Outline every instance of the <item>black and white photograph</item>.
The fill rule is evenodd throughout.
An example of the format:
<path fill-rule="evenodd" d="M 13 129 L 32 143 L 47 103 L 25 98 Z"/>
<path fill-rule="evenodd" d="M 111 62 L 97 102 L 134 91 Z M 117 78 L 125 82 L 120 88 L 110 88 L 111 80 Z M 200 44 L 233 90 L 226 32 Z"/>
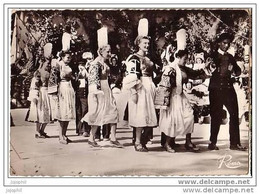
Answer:
<path fill-rule="evenodd" d="M 5 59 L 8 63 L 3 64 L 5 69 L 5 106 L 6 128 L 4 128 L 6 161 L 5 176 L 20 180 L 28 177 L 41 179 L 71 177 L 76 183 L 78 178 L 116 177 L 121 179 L 132 178 L 167 177 L 197 177 L 252 178 L 255 171 L 255 134 L 252 121 L 255 117 L 252 104 L 253 92 L 254 58 L 254 15 L 256 10 L 252 4 L 236 6 L 224 5 L 184 6 L 171 4 L 167 6 L 140 6 L 133 4 L 129 6 L 119 5 L 104 6 L 87 4 L 77 6 L 58 4 L 48 6 L 35 4 L 22 6 L 10 4 L 6 10 L 4 20 L 7 27 L 5 31 L 7 46 Z"/>

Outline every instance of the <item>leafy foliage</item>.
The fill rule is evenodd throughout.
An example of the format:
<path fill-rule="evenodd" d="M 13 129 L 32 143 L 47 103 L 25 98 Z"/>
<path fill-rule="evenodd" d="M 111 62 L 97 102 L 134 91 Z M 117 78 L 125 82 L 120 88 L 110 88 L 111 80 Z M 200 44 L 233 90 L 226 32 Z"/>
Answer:
<path fill-rule="evenodd" d="M 159 56 L 164 48 L 170 43 L 174 43 L 175 39 L 175 33 L 181 28 L 187 29 L 187 47 L 190 53 L 202 52 L 209 53 L 214 50 L 216 46 L 215 41 L 217 36 L 223 32 L 232 32 L 235 36 L 233 44 L 236 51 L 236 58 L 241 59 L 243 55 L 243 49 L 245 45 L 251 43 L 251 16 L 250 10 L 235 9 L 231 9 L 191 10 L 170 9 L 162 10 L 131 10 L 127 9 L 123 10 L 55 10 L 45 10 L 16 12 L 19 16 L 23 15 L 24 22 L 32 34 L 38 40 L 39 45 L 43 39 L 43 43 L 52 42 L 56 53 L 61 49 L 61 41 L 62 33 L 69 29 L 72 34 L 75 33 L 72 49 L 79 61 L 83 51 L 90 51 L 96 54 L 97 46 L 97 36 L 96 31 L 103 25 L 108 26 L 109 38 L 109 42 L 112 47 L 112 52 L 118 55 L 120 60 L 126 59 L 128 55 L 134 51 L 134 40 L 137 35 L 137 28 L 139 19 L 146 17 L 149 22 L 149 34 L 152 40 L 150 50 L 151 58 L 158 61 Z"/>

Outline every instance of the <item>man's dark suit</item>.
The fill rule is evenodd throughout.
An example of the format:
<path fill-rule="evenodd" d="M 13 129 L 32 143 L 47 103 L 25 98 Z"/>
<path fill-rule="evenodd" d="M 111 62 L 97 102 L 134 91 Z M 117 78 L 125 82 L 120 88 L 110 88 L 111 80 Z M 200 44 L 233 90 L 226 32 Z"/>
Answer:
<path fill-rule="evenodd" d="M 225 105 L 230 115 L 229 131 L 230 135 L 230 145 L 232 146 L 240 145 L 239 121 L 238 114 L 238 105 L 237 96 L 233 86 L 233 81 L 232 83 L 231 75 L 239 76 L 241 73 L 241 69 L 237 64 L 233 56 L 227 53 L 221 53 L 221 51 L 213 53 L 213 60 L 216 66 L 216 68 L 212 75 L 210 80 L 209 91 L 210 108 L 211 122 L 211 131 L 210 140 L 212 144 L 216 144 L 222 118 L 222 113 L 223 105 Z M 232 66 L 232 71 L 229 70 L 229 66 Z"/>

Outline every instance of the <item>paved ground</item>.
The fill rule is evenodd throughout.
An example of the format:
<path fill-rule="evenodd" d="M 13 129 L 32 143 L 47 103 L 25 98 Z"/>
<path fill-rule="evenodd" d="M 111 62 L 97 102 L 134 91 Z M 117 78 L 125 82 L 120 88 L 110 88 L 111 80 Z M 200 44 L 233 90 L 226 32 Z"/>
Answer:
<path fill-rule="evenodd" d="M 87 142 L 87 138 L 80 136 L 76 136 L 75 129 L 75 123 L 71 122 L 68 129 L 68 135 L 73 142 L 67 145 L 58 144 L 58 123 L 50 124 L 46 127 L 46 132 L 52 137 L 49 139 L 34 139 L 35 124 L 26 122 L 24 120 L 27 109 L 13 109 L 11 112 L 16 126 L 10 128 L 10 174 L 15 176 L 20 175 L 29 176 L 27 175 L 38 176 L 46 175 L 49 176 L 63 176 L 112 175 L 209 175 L 243 175 L 248 173 L 249 169 L 249 156 L 248 152 L 233 151 L 229 150 L 229 138 L 227 125 L 222 125 L 220 131 L 218 144 L 221 150 L 217 151 L 211 151 L 207 150 L 209 134 L 209 124 L 195 124 L 195 130 L 193 136 L 193 141 L 201 149 L 200 153 L 195 153 L 187 152 L 183 146 L 185 137 L 178 137 L 176 142 L 183 145 L 173 154 L 167 153 L 160 145 L 160 134 L 159 129 L 154 129 L 154 134 L 153 145 L 148 145 L 149 153 L 142 153 L 136 152 L 131 144 L 131 129 L 125 127 L 126 123 L 120 123 L 117 132 L 118 139 L 124 146 L 124 148 L 119 148 L 111 147 L 107 142 L 98 142 L 103 148 L 92 148 Z M 244 120 L 241 125 L 241 139 L 243 144 L 248 146 L 249 132 Z M 226 160 L 230 159 L 231 163 L 225 162 L 221 164 L 223 158 Z"/>

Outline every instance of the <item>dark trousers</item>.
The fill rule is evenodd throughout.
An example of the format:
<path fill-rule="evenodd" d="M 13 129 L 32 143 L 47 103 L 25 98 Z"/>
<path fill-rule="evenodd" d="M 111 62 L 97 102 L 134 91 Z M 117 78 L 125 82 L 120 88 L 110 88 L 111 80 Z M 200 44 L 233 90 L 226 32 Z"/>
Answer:
<path fill-rule="evenodd" d="M 217 142 L 217 138 L 222 120 L 222 112 L 223 106 L 224 104 L 229 113 L 230 117 L 229 127 L 230 141 L 230 145 L 235 145 L 240 144 L 239 122 L 238 111 L 238 107 L 237 96 L 235 91 L 234 88 L 219 88 L 215 89 L 211 89 L 209 92 L 210 107 L 211 123 L 211 132 L 210 139 L 211 143 L 216 144 Z"/>
<path fill-rule="evenodd" d="M 88 111 L 88 102 L 87 98 L 81 98 L 77 97 L 76 100 L 76 133 L 80 134 L 85 132 L 89 133 L 90 131 L 90 126 L 85 122 L 81 123 L 83 122 L 79 121 L 83 118 Z"/>

